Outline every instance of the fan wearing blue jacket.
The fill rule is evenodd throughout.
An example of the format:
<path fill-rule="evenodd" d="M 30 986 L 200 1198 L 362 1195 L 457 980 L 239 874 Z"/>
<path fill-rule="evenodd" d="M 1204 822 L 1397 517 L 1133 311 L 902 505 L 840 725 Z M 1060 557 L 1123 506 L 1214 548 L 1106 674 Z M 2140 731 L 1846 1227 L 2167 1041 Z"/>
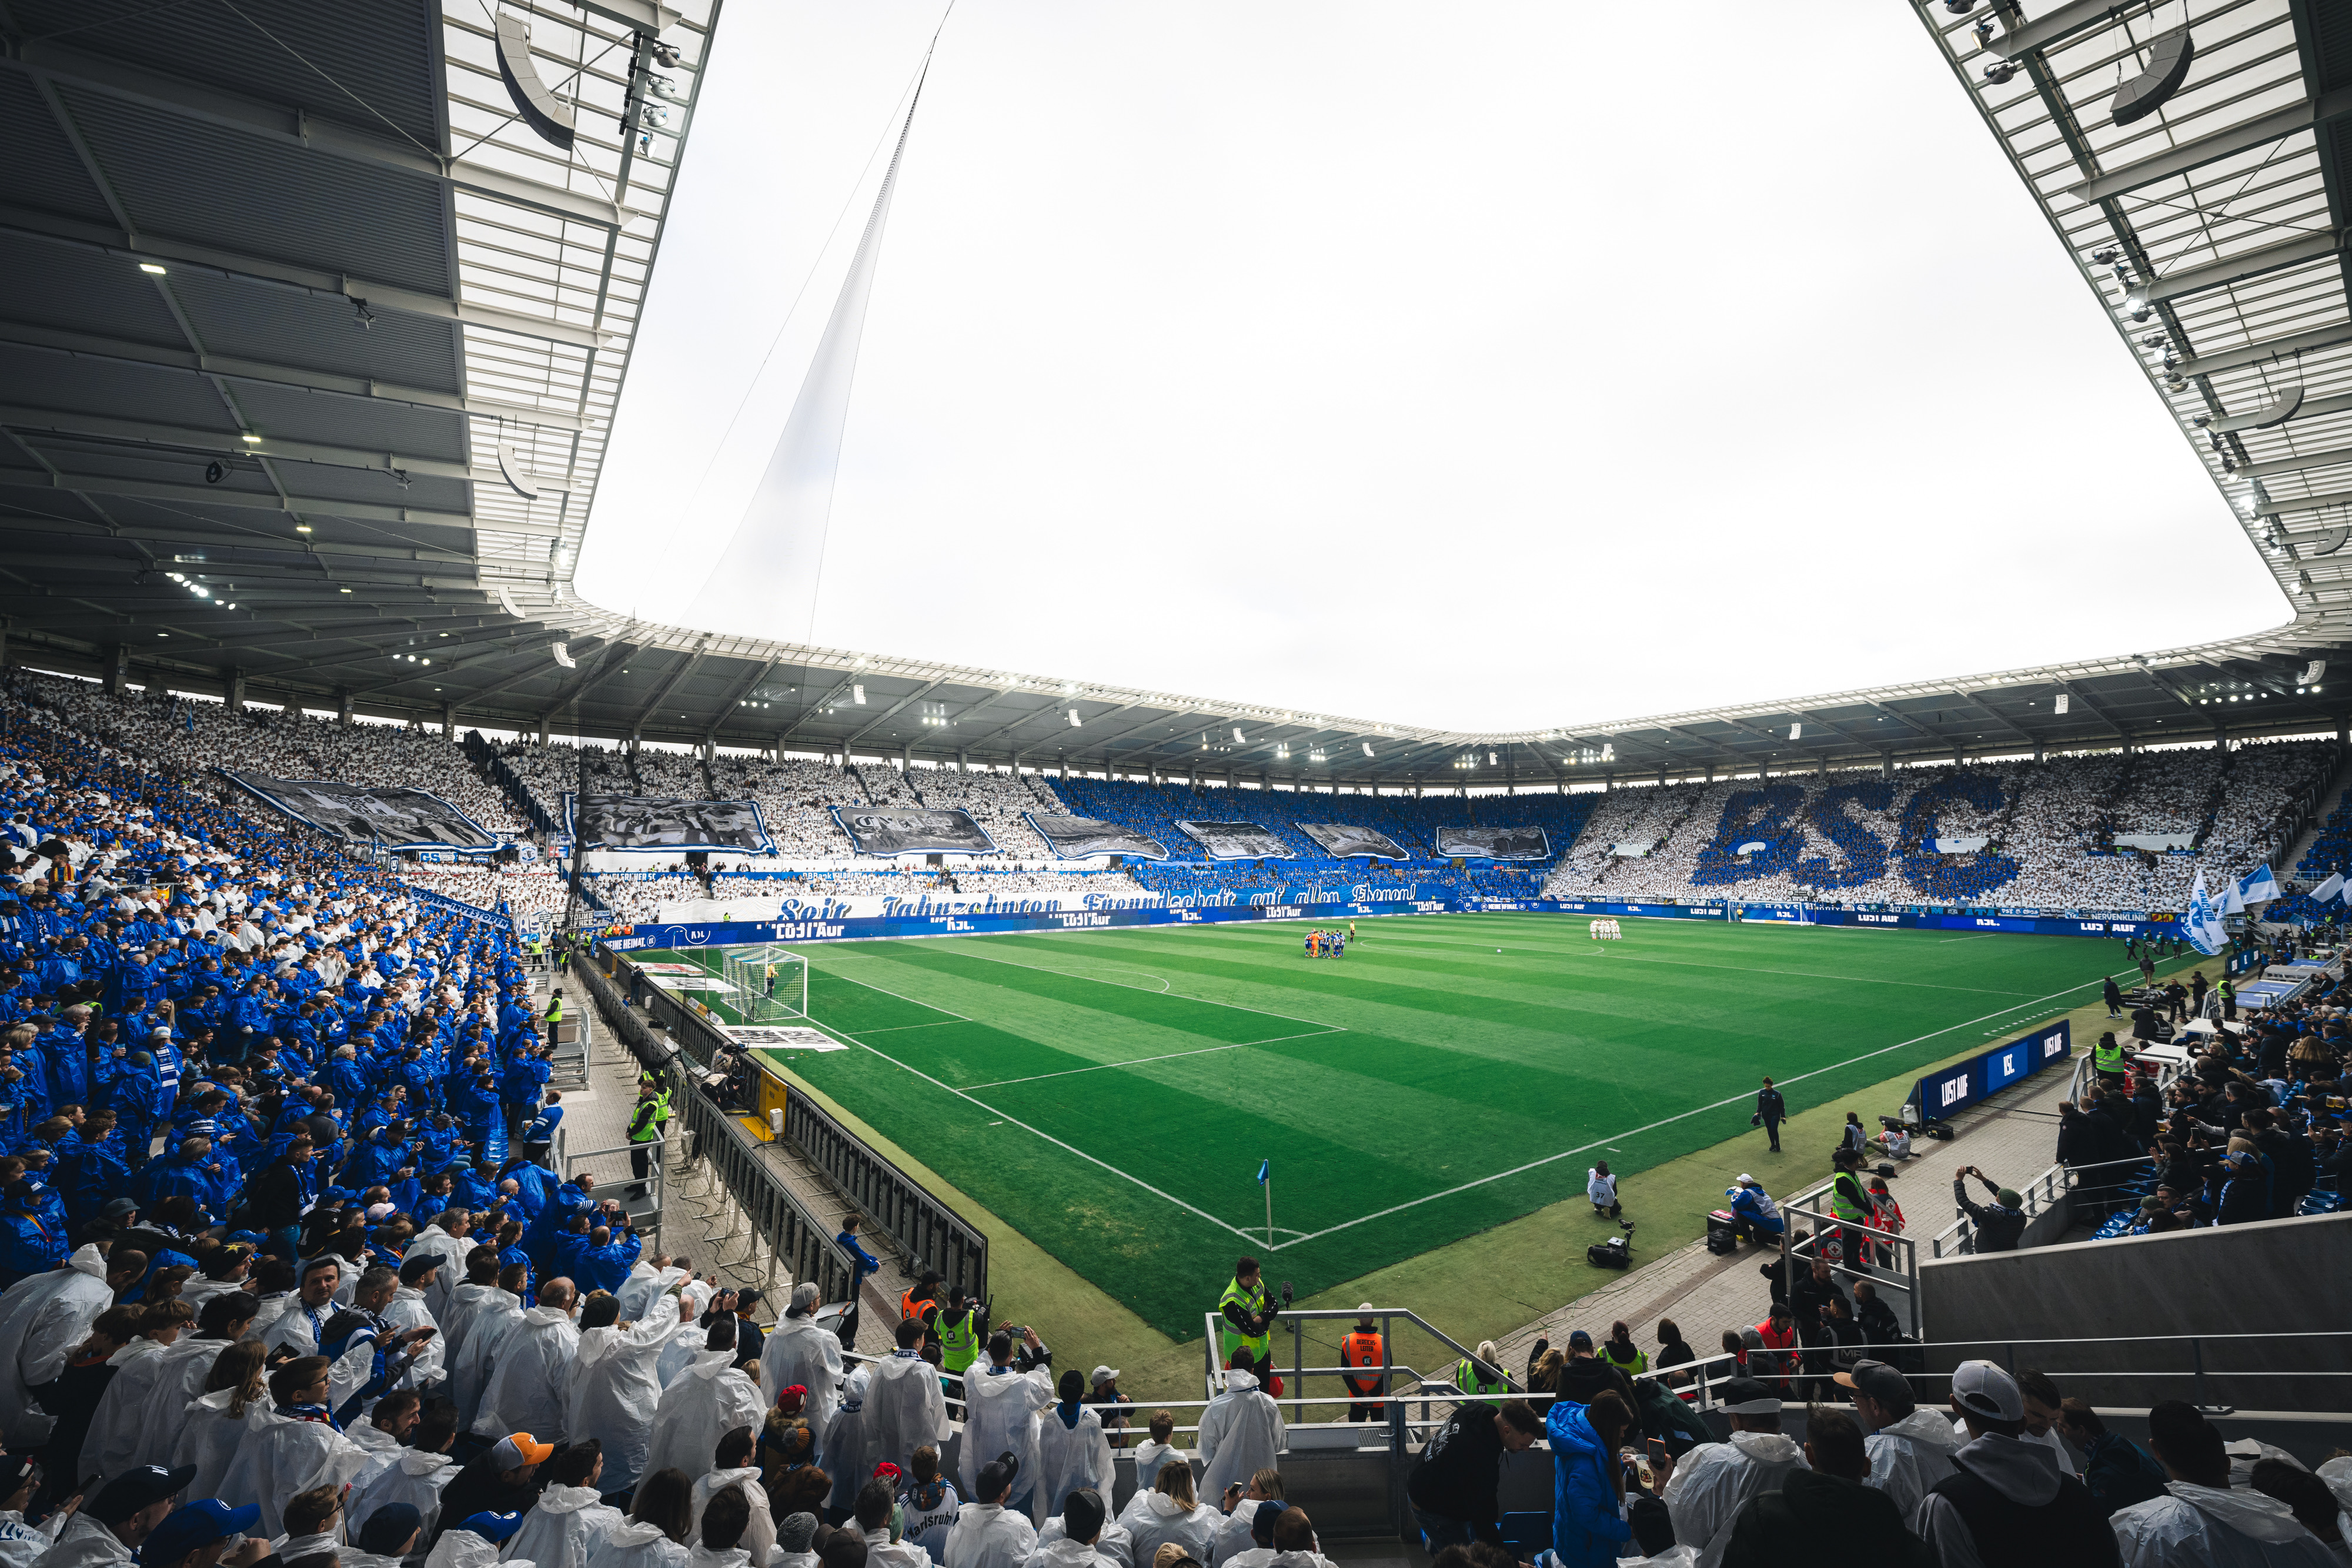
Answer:
<path fill-rule="evenodd" d="M 1555 1510 L 1552 1546 L 1561 1568 L 1613 1568 L 1620 1544 L 1631 1539 L 1632 1528 L 1621 1515 L 1623 1483 L 1618 1448 L 1630 1427 L 1638 1434 L 1631 1410 L 1615 1393 L 1603 1392 L 1589 1406 L 1556 1400 L 1546 1416 L 1546 1432 L 1555 1464 Z"/>

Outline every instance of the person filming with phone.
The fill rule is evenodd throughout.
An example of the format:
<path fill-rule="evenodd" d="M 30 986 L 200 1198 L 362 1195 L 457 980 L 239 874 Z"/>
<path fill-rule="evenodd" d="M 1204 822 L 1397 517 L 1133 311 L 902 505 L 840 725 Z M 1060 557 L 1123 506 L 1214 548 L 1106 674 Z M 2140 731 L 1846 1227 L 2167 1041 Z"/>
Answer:
<path fill-rule="evenodd" d="M 2021 1196 L 2013 1189 L 2000 1186 L 1976 1166 L 1959 1166 L 1953 1186 L 1955 1204 L 1975 1225 L 1974 1251 L 1978 1253 L 2000 1252 L 2017 1249 L 2027 1224 Z M 1972 1175 L 1995 1199 L 1990 1206 L 1975 1204 L 1967 1197 L 1966 1179 Z"/>

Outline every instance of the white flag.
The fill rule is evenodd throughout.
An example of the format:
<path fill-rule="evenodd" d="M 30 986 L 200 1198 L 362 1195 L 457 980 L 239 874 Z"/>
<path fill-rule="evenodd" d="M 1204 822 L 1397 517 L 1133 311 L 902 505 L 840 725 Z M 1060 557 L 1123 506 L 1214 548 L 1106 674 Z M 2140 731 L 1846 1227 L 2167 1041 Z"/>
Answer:
<path fill-rule="evenodd" d="M 2209 956 L 2218 955 L 2228 944 L 2220 912 L 2213 905 L 2206 890 L 2204 873 L 2200 868 L 2196 876 L 2191 899 L 2183 925 L 2184 936 L 2200 953 Z"/>
<path fill-rule="evenodd" d="M 2339 895 L 2346 885 L 2346 879 L 2340 872 L 2333 874 L 2313 890 L 2310 895 L 2315 902 L 2323 904 Z"/>
<path fill-rule="evenodd" d="M 2248 906 L 2275 900 L 2281 896 L 2281 892 L 2267 864 L 2236 881 L 2231 889 L 2230 901 L 2225 905 L 2224 913 L 2236 913 Z"/>

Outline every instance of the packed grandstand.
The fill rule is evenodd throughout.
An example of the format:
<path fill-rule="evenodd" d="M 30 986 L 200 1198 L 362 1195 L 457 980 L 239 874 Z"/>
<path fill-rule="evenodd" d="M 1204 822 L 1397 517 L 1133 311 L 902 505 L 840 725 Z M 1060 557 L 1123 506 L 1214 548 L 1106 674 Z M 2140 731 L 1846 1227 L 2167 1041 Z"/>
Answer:
<path fill-rule="evenodd" d="M 928 892 L 962 896 L 1124 895 L 1284 904 L 1346 904 L 1389 889 L 1421 899 L 1801 903 L 1846 907 L 1958 906 L 2020 910 L 2179 913 L 2200 873 L 2216 887 L 2283 857 L 2325 808 L 2334 809 L 2288 874 L 2309 884 L 2352 867 L 2347 808 L 2333 803 L 2342 750 L 2332 739 L 2268 741 L 1837 773 L 1734 778 L 1580 791 L 1383 793 L 1275 789 L 899 765 L 878 757 L 853 763 L 515 741 L 464 744 L 419 726 L 394 726 L 134 691 L 112 697 L 87 680 L 20 670 L 8 682 L 8 711 L 64 724 L 260 821 L 286 817 L 228 782 L 229 775 L 369 780 L 433 792 L 530 861 L 506 856 L 401 858 L 415 884 L 481 908 L 507 907 L 534 924 L 562 915 L 570 892 L 561 867 L 565 802 L 586 778 L 591 793 L 757 802 L 773 853 L 724 853 L 688 871 L 671 854 L 610 855 L 584 879 L 589 912 L 648 921 L 663 911 Z M 862 855 L 836 811 L 866 805 L 965 810 L 990 836 L 992 852 L 940 858 Z M 1167 851 L 1164 857 L 1093 855 L 1062 862 L 1030 822 L 1053 812 L 1118 824 Z M 1182 824 L 1235 821 L 1265 830 L 1267 853 L 1215 861 Z M 1451 852 L 1447 830 L 1540 829 L 1514 861 Z M 1381 852 L 1338 859 L 1300 824 L 1363 830 Z M 2288 904 L 2276 913 L 2316 918 L 2320 910 Z"/>

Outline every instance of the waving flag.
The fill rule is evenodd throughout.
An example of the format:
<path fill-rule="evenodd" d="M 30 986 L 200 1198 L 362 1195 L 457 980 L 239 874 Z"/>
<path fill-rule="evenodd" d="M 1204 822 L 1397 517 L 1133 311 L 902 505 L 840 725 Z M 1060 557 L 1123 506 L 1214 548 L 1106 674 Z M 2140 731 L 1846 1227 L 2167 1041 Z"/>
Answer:
<path fill-rule="evenodd" d="M 2277 899 L 2282 895 L 2269 867 L 2265 865 L 2232 883 L 2227 890 L 2221 906 L 2221 914 L 2240 914 L 2248 906 Z"/>
<path fill-rule="evenodd" d="M 2340 895 L 2346 884 L 2346 879 L 2340 872 L 2331 875 L 2324 882 L 2312 890 L 2310 896 L 2316 902 L 2323 904 Z"/>
<path fill-rule="evenodd" d="M 2210 956 L 2220 954 L 2228 944 L 2221 913 L 2215 907 L 2207 892 L 2201 868 L 2197 874 L 2183 929 L 2187 939 L 2201 954 Z"/>

